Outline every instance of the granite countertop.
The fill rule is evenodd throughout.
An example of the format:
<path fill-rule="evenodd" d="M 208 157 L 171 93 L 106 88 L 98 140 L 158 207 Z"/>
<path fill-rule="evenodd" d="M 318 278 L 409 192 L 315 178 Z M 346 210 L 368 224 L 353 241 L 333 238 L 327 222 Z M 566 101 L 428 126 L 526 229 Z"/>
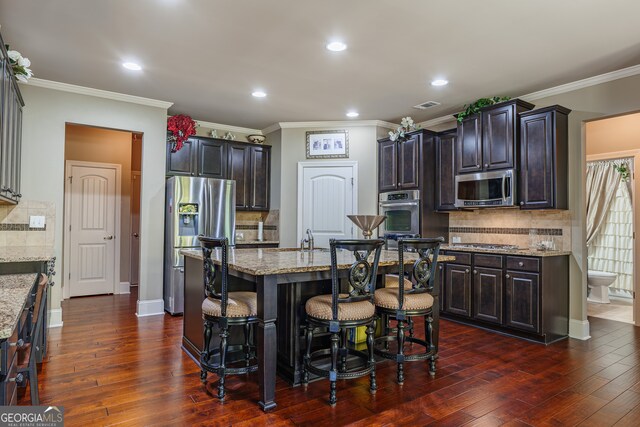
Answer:
<path fill-rule="evenodd" d="M 546 251 L 540 251 L 528 248 L 510 249 L 488 249 L 468 247 L 460 246 L 453 244 L 442 245 L 441 250 L 455 251 L 464 252 L 485 253 L 509 255 L 522 256 L 544 257 L 561 256 L 570 255 L 571 251 L 550 250 Z"/>
<path fill-rule="evenodd" d="M 43 261 L 47 261 L 53 258 L 54 252 L 52 246 L 0 246 L 0 263 L 21 262 Z"/>
<path fill-rule="evenodd" d="M 9 338 L 14 330 L 30 291 L 38 275 L 37 273 L 24 274 L 0 275 L 0 340 L 5 340 Z"/>
<path fill-rule="evenodd" d="M 312 252 L 303 252 L 296 248 L 262 249 L 257 248 L 253 249 L 232 249 L 228 257 L 228 264 L 231 269 L 255 276 L 320 271 L 328 271 L 331 265 L 330 254 L 327 249 L 316 250 Z M 384 266 L 398 265 L 398 255 L 397 251 L 382 250 L 379 265 Z M 346 251 L 338 251 L 337 256 L 338 264 L 340 269 L 349 268 L 354 261 L 353 254 Z M 180 254 L 202 260 L 202 251 L 198 249 L 183 249 Z M 405 253 L 405 264 L 409 264 L 416 260 L 417 256 L 412 253 Z M 455 261 L 455 257 L 440 255 L 439 261 L 448 262 Z M 220 250 L 213 252 L 214 261 L 220 262 Z"/>
<path fill-rule="evenodd" d="M 260 241 L 256 240 L 236 240 L 236 246 L 251 245 L 270 245 L 279 244 L 279 241 L 275 240 L 270 241 L 268 240 L 264 240 Z"/>

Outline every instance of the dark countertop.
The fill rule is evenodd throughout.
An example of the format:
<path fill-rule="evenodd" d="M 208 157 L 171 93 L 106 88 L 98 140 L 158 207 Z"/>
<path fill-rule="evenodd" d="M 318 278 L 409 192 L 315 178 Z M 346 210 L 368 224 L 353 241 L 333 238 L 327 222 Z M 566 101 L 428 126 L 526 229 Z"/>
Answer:
<path fill-rule="evenodd" d="M 5 340 L 9 338 L 13 332 L 15 328 L 25 303 L 34 284 L 38 275 L 37 273 L 32 273 L 28 274 L 20 274 L 0 275 L 0 340 Z"/>
<path fill-rule="evenodd" d="M 484 253 L 508 255 L 521 256 L 546 257 L 557 256 L 563 256 L 570 255 L 572 251 L 562 251 L 558 250 L 540 251 L 528 248 L 512 249 L 489 249 L 460 246 L 452 244 L 441 245 L 441 250 L 465 252 Z"/>

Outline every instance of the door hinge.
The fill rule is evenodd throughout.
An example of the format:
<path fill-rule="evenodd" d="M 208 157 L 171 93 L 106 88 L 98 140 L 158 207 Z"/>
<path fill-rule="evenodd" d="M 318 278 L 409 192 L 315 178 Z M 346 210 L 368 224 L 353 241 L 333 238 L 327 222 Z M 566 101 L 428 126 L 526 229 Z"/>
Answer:
<path fill-rule="evenodd" d="M 72 185 L 73 176 L 69 176 L 70 185 L 71 183 Z"/>
<path fill-rule="evenodd" d="M 69 271 L 68 277 L 69 281 L 71 278 L 71 274 Z"/>
<path fill-rule="evenodd" d="M 354 179 L 355 178 L 351 177 L 351 184 L 353 187 L 354 183 Z"/>
<path fill-rule="evenodd" d="M 69 230 L 70 232 L 72 227 L 70 224 L 69 226 Z"/>

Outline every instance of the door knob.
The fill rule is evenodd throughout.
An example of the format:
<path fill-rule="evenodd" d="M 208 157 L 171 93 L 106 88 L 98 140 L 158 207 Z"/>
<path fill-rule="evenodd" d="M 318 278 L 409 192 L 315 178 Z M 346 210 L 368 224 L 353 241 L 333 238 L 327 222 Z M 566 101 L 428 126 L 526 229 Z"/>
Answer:
<path fill-rule="evenodd" d="M 133 233 L 133 237 L 138 238 L 139 238 L 139 234 L 137 233 Z"/>
<path fill-rule="evenodd" d="M 113 240 L 114 238 L 114 236 L 112 235 L 107 236 L 103 237 L 104 240 Z"/>

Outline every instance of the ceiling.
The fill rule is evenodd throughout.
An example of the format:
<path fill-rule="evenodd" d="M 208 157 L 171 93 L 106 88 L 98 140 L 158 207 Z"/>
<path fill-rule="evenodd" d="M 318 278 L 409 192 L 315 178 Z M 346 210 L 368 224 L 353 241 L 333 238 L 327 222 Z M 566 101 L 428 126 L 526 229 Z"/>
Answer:
<path fill-rule="evenodd" d="M 424 0 L 379 1 L 363 0 L 289 0 L 267 1 L 158 0 L 60 1 L 24 0 L 0 0 L 0 24 L 4 41 L 30 59 L 37 78 L 174 102 L 170 114 L 185 113 L 199 120 L 260 129 L 281 121 L 346 120 L 345 113 L 353 109 L 360 113 L 359 119 L 375 119 L 396 122 L 405 114 L 422 121 L 459 111 L 464 104 L 483 96 L 517 96 L 634 65 L 640 64 L 639 2 L 635 0 L 539 0 L 531 1 L 495 0 L 472 1 Z M 349 45 L 347 50 L 336 54 L 325 49 L 325 43 L 339 38 Z M 120 64 L 131 59 L 145 67 L 141 72 L 126 71 Z M 421 112 L 411 106 L 427 101 L 438 101 L 441 105 Z M 447 78 L 450 85 L 434 88 L 428 83 L 435 78 Z M 258 100 L 250 95 L 255 89 L 263 89 L 269 96 Z"/>

